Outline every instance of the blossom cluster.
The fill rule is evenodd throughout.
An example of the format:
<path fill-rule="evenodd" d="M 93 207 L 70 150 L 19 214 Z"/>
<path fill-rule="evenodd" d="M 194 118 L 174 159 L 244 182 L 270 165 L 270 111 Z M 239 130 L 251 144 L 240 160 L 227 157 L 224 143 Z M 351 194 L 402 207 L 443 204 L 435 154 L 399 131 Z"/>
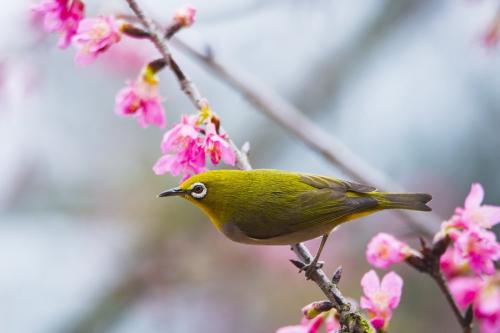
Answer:
<path fill-rule="evenodd" d="M 114 44 L 120 41 L 122 32 L 121 31 L 124 22 L 120 20 L 116 20 L 114 16 L 85 17 L 85 4 L 80 0 L 43 0 L 42 2 L 32 7 L 32 11 L 43 20 L 43 27 L 45 31 L 50 32 L 59 33 L 60 37 L 58 45 L 62 48 L 66 48 L 73 43 L 77 51 L 75 58 L 75 62 L 79 64 L 84 65 L 91 63 L 97 56 L 105 51 Z"/>
<path fill-rule="evenodd" d="M 479 321 L 481 333 L 500 332 L 500 273 L 495 270 L 495 263 L 500 257 L 500 246 L 491 228 L 500 221 L 500 206 L 483 205 L 484 191 L 480 184 L 474 182 L 462 208 L 458 207 L 450 219 L 443 222 L 434 239 L 434 243 L 450 244 L 439 260 L 439 269 L 448 282 L 450 291 L 457 305 L 464 310 L 472 304 L 474 317 Z M 386 332 L 394 310 L 400 302 L 403 284 L 402 278 L 395 272 L 388 272 L 381 280 L 375 271 L 371 270 L 362 276 L 361 285 L 364 293 L 360 301 L 360 307 L 366 310 L 372 326 L 379 332 Z M 379 233 L 371 239 L 367 246 L 366 255 L 367 260 L 374 268 L 389 269 L 394 265 L 415 258 L 422 260 L 425 253 L 415 250 L 406 243 L 387 233 Z M 328 315 L 306 310 L 305 314 L 315 314 L 314 318 L 305 317 L 300 325 L 281 328 L 277 333 L 315 332 Z"/>
<path fill-rule="evenodd" d="M 439 231 L 435 236 L 434 243 L 449 239 L 450 245 L 439 259 L 441 273 L 445 276 L 455 301 L 460 308 L 466 309 L 469 305 L 473 305 L 474 315 L 480 321 L 481 332 L 488 333 L 500 331 L 500 273 L 495 270 L 495 262 L 500 259 L 500 246 L 491 228 L 500 221 L 500 207 L 482 204 L 484 197 L 484 190 L 480 184 L 474 182 L 462 208 L 458 207 L 452 217 L 448 220 L 443 222 Z M 386 269 L 394 264 L 402 262 L 412 256 L 421 257 L 421 253 L 413 249 L 407 244 L 388 234 L 379 233 L 368 244 L 366 254 L 368 262 L 374 267 Z"/>
<path fill-rule="evenodd" d="M 164 129 L 166 124 L 165 113 L 161 99 L 158 93 L 158 86 L 159 80 L 154 70 L 148 65 L 143 70 L 139 78 L 133 81 L 127 81 L 126 86 L 116 95 L 116 101 L 115 112 L 120 115 L 136 117 L 141 127 L 145 128 L 152 124 Z"/>
<path fill-rule="evenodd" d="M 229 143 L 227 135 L 223 132 L 221 128 L 216 128 L 218 123 L 217 118 L 206 105 L 198 115 L 183 116 L 180 123 L 176 125 L 164 135 L 161 147 L 163 155 L 153 167 L 154 172 L 159 175 L 169 172 L 175 176 L 182 174 L 183 176 L 182 181 L 197 173 L 206 171 L 206 156 L 208 155 L 213 164 L 218 164 L 221 160 L 228 165 L 235 165 L 236 157 L 233 149 Z"/>
<path fill-rule="evenodd" d="M 465 201 L 464 207 L 458 207 L 450 220 L 443 222 L 441 229 L 436 236 L 436 241 L 446 236 L 452 240 L 452 244 L 440 259 L 441 270 L 449 282 L 450 290 L 455 299 L 458 306 L 465 309 L 472 304 L 475 317 L 479 320 L 481 332 L 491 333 L 500 331 L 500 272 L 496 271 L 494 263 L 500 259 L 500 244 L 491 228 L 500 222 L 500 206 L 483 205 L 484 193 L 483 187 L 477 183 L 471 185 L 471 190 Z"/>
<path fill-rule="evenodd" d="M 153 167 L 154 172 L 159 175 L 169 172 L 174 176 L 182 175 L 184 180 L 195 174 L 206 171 L 207 155 L 214 165 L 222 161 L 227 164 L 235 165 L 236 156 L 227 136 L 220 127 L 217 117 L 204 101 L 197 115 L 183 115 L 181 121 L 165 134 L 161 146 L 163 155 Z M 139 38 L 144 38 L 147 34 L 127 22 L 112 15 L 92 17 L 85 17 L 85 4 L 80 0 L 45 0 L 32 7 L 32 11 L 43 20 L 43 26 L 46 31 L 61 34 L 59 45 L 63 49 L 73 44 L 76 50 L 75 62 L 81 65 L 87 65 L 93 62 L 96 58 L 122 39 L 123 35 Z M 136 118 L 140 126 L 145 128 L 152 124 L 163 129 L 166 125 L 165 112 L 159 92 L 159 80 L 157 72 L 164 67 L 151 62 L 145 66 L 137 79 L 126 82 L 126 86 L 117 93 L 115 104 L 115 111 L 118 115 Z M 171 25 L 176 27 L 173 31 L 192 26 L 196 12 L 194 7 L 187 5 L 176 10 Z"/>

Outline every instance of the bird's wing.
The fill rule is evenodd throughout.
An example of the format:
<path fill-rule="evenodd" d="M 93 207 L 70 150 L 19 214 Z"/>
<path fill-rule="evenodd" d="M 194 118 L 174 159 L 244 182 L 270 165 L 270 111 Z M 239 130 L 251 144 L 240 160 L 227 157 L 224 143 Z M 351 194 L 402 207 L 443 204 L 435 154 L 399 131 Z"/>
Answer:
<path fill-rule="evenodd" d="M 372 192 L 377 190 L 374 187 L 360 184 L 344 180 L 321 176 L 304 174 L 300 176 L 302 182 L 314 188 L 321 189 L 329 189 L 341 192 L 348 192 L 346 191 L 361 193 L 367 193 Z"/>
<path fill-rule="evenodd" d="M 270 202 L 261 214 L 256 214 L 248 228 L 244 225 L 239 225 L 248 236 L 257 239 L 267 239 L 311 229 L 324 229 L 325 224 L 334 227 L 341 222 L 345 221 L 349 215 L 365 212 L 377 207 L 377 201 L 368 194 L 375 191 L 373 187 L 342 180 L 314 175 L 301 175 L 301 182 L 308 185 L 307 189 L 299 193 L 293 193 L 289 196 L 288 192 L 274 192 L 273 197 L 266 199 Z M 282 207 L 284 202 L 288 202 L 286 207 Z M 274 199 L 279 204 L 273 205 Z M 259 227 L 255 228 L 257 223 Z"/>

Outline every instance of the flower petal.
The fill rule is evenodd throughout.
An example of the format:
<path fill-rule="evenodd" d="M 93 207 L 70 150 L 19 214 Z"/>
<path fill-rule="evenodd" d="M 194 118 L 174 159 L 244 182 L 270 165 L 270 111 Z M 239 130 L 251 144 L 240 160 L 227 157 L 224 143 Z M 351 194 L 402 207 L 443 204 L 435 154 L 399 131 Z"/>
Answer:
<path fill-rule="evenodd" d="M 474 183 L 471 185 L 471 189 L 468 195 L 465 200 L 465 205 L 463 206 L 467 209 L 476 208 L 480 206 L 483 200 L 484 196 L 484 190 L 481 184 L 479 183 Z"/>
<path fill-rule="evenodd" d="M 379 330 L 383 328 L 385 324 L 385 319 L 382 317 L 375 317 L 370 320 L 370 321 L 373 327 L 377 330 Z"/>
<path fill-rule="evenodd" d="M 308 330 L 305 332 L 310 333 L 317 333 L 323 322 L 325 317 L 323 315 L 319 315 L 317 316 L 311 320 L 308 326 Z"/>
<path fill-rule="evenodd" d="M 373 295 L 379 290 L 380 286 L 380 281 L 378 276 L 374 270 L 371 270 L 363 275 L 361 282 L 361 285 L 363 289 L 365 295 L 369 298 Z"/>
<path fill-rule="evenodd" d="M 364 309 L 370 309 L 374 307 L 373 304 L 370 299 L 364 296 L 361 296 L 360 303 L 360 307 Z"/>
<path fill-rule="evenodd" d="M 403 281 L 401 277 L 397 273 L 393 272 L 388 272 L 390 273 L 386 274 L 382 280 L 380 289 L 384 292 L 389 296 L 389 306 L 392 310 L 397 307 L 400 301 L 401 293 L 402 293 Z"/>
<path fill-rule="evenodd" d="M 458 277 L 449 281 L 449 287 L 450 291 L 458 306 L 463 310 L 467 308 L 467 306 L 473 302 L 482 284 L 482 280 L 477 277 Z"/>
<path fill-rule="evenodd" d="M 482 227 L 489 228 L 490 228 L 500 222 L 500 206 L 486 205 L 484 205 L 479 208 L 479 212 L 483 215 L 486 221 L 485 225 Z"/>
<path fill-rule="evenodd" d="M 155 164 L 153 167 L 153 171 L 154 171 L 156 175 L 161 175 L 170 172 L 175 175 L 174 172 L 178 174 L 180 170 L 176 170 L 172 168 L 175 161 L 175 157 L 172 155 L 163 155 Z"/>

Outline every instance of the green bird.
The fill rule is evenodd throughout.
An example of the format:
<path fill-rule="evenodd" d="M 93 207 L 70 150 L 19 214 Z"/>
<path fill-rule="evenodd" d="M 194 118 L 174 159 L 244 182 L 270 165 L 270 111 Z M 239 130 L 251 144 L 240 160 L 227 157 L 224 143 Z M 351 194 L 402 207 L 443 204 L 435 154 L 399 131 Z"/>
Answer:
<path fill-rule="evenodd" d="M 379 192 L 373 187 L 339 179 L 311 174 L 265 169 L 257 169 L 248 171 L 236 170 L 213 170 L 195 175 L 185 181 L 178 187 L 160 193 L 159 197 L 179 196 L 199 207 L 209 218 L 216 228 L 233 241 L 247 244 L 270 245 L 291 245 L 322 236 L 322 240 L 314 260 L 303 268 L 308 272 L 317 266 L 321 252 L 330 232 L 337 226 L 345 222 L 365 216 L 384 209 L 405 209 L 423 211 L 432 210 L 425 204 L 431 200 L 431 195 L 422 193 L 393 193 Z"/>

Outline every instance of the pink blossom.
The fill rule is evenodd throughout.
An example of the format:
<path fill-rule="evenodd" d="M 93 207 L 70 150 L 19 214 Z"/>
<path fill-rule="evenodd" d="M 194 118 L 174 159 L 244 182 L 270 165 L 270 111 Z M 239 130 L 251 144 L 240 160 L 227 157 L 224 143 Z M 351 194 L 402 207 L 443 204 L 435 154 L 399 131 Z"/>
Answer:
<path fill-rule="evenodd" d="M 177 9 L 174 16 L 174 20 L 180 25 L 184 27 L 188 27 L 191 26 L 194 22 L 196 11 L 196 9 L 191 5 L 186 5 Z"/>
<path fill-rule="evenodd" d="M 457 250 L 464 259 L 468 261 L 472 270 L 479 275 L 482 274 L 486 274 L 490 275 L 495 273 L 494 261 L 498 260 L 500 257 L 500 244 L 496 241 L 496 237 L 494 233 L 477 227 L 468 229 L 460 234 L 460 236 L 456 239 L 455 244 Z"/>
<path fill-rule="evenodd" d="M 467 260 L 462 257 L 461 253 L 457 250 L 455 246 L 450 246 L 446 251 L 440 258 L 440 269 L 447 279 L 451 279 L 458 276 L 466 274 L 470 271 L 470 266 Z"/>
<path fill-rule="evenodd" d="M 197 116 L 183 116 L 180 123 L 176 125 L 164 135 L 161 147 L 164 155 L 157 161 L 153 168 L 154 172 L 159 175 L 169 172 L 175 176 L 182 174 L 184 180 L 195 174 L 206 171 L 205 162 L 205 152 L 203 148 L 201 138 L 199 137 L 200 129 L 197 124 Z"/>
<path fill-rule="evenodd" d="M 492 227 L 500 221 L 500 206 L 486 205 L 481 205 L 484 198 L 484 191 L 482 186 L 478 183 L 473 183 L 470 192 L 465 200 L 464 207 L 460 207 L 456 208 L 455 213 L 450 220 L 443 222 L 440 230 L 436 235 L 434 239 L 436 241 L 448 235 L 452 240 L 456 240 L 460 236 L 461 232 L 471 227 L 490 228 Z"/>
<path fill-rule="evenodd" d="M 206 124 L 204 145 L 206 153 L 210 155 L 211 160 L 213 164 L 218 164 L 221 159 L 228 165 L 234 165 L 236 160 L 236 156 L 234 151 L 228 141 L 227 135 L 223 133 L 222 134 L 218 134 L 215 127 L 213 123 Z"/>
<path fill-rule="evenodd" d="M 320 315 L 310 320 L 305 319 L 303 319 L 300 325 L 285 326 L 285 327 L 280 328 L 275 332 L 278 333 L 314 333 L 318 332 L 324 321 L 324 316 Z"/>
<path fill-rule="evenodd" d="M 140 79 L 133 82 L 127 82 L 127 86 L 118 93 L 116 97 L 116 103 L 115 112 L 120 115 L 127 116 L 136 116 L 139 124 L 144 128 L 151 124 L 163 128 L 166 122 L 164 113 L 165 113 L 160 97 L 158 96 L 157 83 Z"/>
<path fill-rule="evenodd" d="M 75 62 L 81 65 L 86 65 L 95 60 L 97 56 L 105 51 L 114 44 L 120 41 L 121 37 L 120 24 L 113 16 L 103 16 L 99 17 L 83 19 L 78 26 L 77 34 L 73 38 L 77 52 L 75 58 Z"/>
<path fill-rule="evenodd" d="M 366 252 L 367 261 L 374 267 L 387 269 L 392 265 L 403 261 L 412 254 L 411 248 L 406 244 L 398 240 L 392 235 L 385 233 L 380 233 L 375 236 L 372 239 L 368 244 Z"/>
<path fill-rule="evenodd" d="M 438 241 L 445 238 L 447 235 L 450 239 L 455 240 L 459 236 L 461 231 L 466 227 L 463 221 L 459 217 L 454 215 L 449 220 L 441 222 L 440 230 L 435 234 L 434 238 L 434 242 Z"/>
<path fill-rule="evenodd" d="M 183 175 L 181 182 L 196 174 L 206 171 L 205 162 L 205 154 L 203 148 L 198 145 L 196 141 L 191 141 L 186 147 L 175 154 L 167 154 L 162 156 L 156 163 L 153 168 L 154 172 L 159 175 L 169 172 L 174 176 L 181 174 Z"/>
<path fill-rule="evenodd" d="M 475 316 L 480 322 L 481 333 L 495 333 L 500 331 L 500 273 L 498 273 L 494 276 L 485 278 L 484 282 L 475 299 L 473 306 Z"/>
<path fill-rule="evenodd" d="M 335 311 L 331 310 L 326 319 L 325 324 L 325 329 L 327 333 L 335 333 L 340 332 L 340 328 L 341 328 L 339 321 L 337 319 L 334 314 L 336 313 Z"/>
<path fill-rule="evenodd" d="M 473 183 L 470 192 L 465 201 L 464 208 L 456 208 L 456 214 L 465 226 L 476 226 L 484 228 L 490 228 L 499 222 L 500 222 L 500 206 L 486 205 L 482 205 L 484 197 L 484 190 L 480 183 Z"/>
<path fill-rule="evenodd" d="M 64 48 L 68 47 L 73 37 L 76 33 L 80 22 L 84 16 L 84 3 L 80 0 L 73 0 L 70 5 L 68 0 L 45 0 L 31 8 L 34 13 L 43 17 L 44 27 L 45 31 L 50 32 L 58 32 L 62 34 L 59 41 L 58 45 L 60 48 Z"/>
<path fill-rule="evenodd" d="M 471 304 L 473 305 L 474 314 L 479 323 L 481 333 L 495 333 L 500 331 L 500 272 L 493 276 L 489 276 L 484 278 L 480 277 L 460 277 L 453 279 L 449 282 L 450 291 L 460 308 L 464 309 Z"/>
<path fill-rule="evenodd" d="M 483 282 L 481 278 L 477 277 L 458 277 L 449 281 L 449 287 L 450 291 L 458 306 L 463 310 L 467 308 L 474 300 L 480 289 Z"/>
<path fill-rule="evenodd" d="M 480 330 L 481 333 L 496 333 L 500 332 L 500 316 L 498 313 L 497 315 L 486 318 L 480 320 L 479 324 Z"/>
<path fill-rule="evenodd" d="M 299 325 L 286 326 L 278 329 L 275 333 L 314 333 L 318 332 L 322 325 L 325 324 L 325 329 L 326 333 L 336 333 L 340 327 L 339 323 L 335 316 L 335 310 L 330 310 L 330 311 L 320 314 L 311 319 L 304 317 Z"/>
<path fill-rule="evenodd" d="M 181 118 L 181 122 L 177 124 L 170 130 L 164 135 L 161 146 L 162 152 L 166 153 L 170 151 L 178 150 L 179 147 L 183 147 L 198 139 L 201 128 L 197 125 L 198 120 L 197 116 L 189 116 L 183 115 Z"/>
<path fill-rule="evenodd" d="M 387 327 L 392 315 L 393 310 L 397 307 L 399 303 L 403 285 L 403 281 L 400 276 L 393 272 L 390 272 L 383 277 L 382 282 L 380 282 L 379 278 L 375 271 L 371 270 L 364 275 L 361 281 L 361 285 L 365 294 L 361 298 L 360 304 L 361 308 L 366 309 L 370 318 L 371 324 L 377 329 L 384 329 Z"/>

